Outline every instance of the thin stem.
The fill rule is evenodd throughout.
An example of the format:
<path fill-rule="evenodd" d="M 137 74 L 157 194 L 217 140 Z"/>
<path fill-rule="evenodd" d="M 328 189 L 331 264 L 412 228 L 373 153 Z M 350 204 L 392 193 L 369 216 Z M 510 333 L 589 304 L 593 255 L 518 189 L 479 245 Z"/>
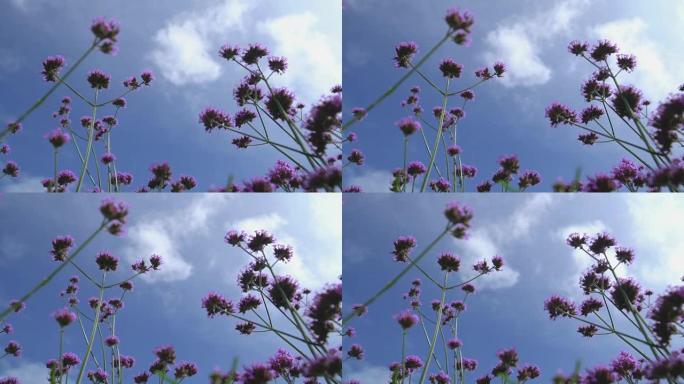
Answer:
<path fill-rule="evenodd" d="M 85 174 L 88 169 L 88 164 L 93 145 L 94 137 L 95 124 L 96 120 L 97 106 L 95 105 L 92 109 L 92 120 L 89 128 L 88 135 L 88 141 L 85 152 L 85 157 L 79 177 L 76 189 L 76 192 L 80 192 L 82 186 L 83 180 Z M 95 89 L 95 96 L 94 100 L 96 105 L 98 99 L 99 89 Z M 97 161 L 97 159 L 94 160 Z"/>

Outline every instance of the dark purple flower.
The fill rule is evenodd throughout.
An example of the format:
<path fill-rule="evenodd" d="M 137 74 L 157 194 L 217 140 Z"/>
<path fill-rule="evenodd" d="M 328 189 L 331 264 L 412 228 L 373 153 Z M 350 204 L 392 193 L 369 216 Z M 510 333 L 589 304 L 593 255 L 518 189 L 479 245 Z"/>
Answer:
<path fill-rule="evenodd" d="M 602 61 L 606 60 L 609 56 L 618 52 L 617 46 L 613 43 L 607 40 L 602 40 L 597 43 L 593 48 L 592 46 L 591 57 L 596 61 Z"/>
<path fill-rule="evenodd" d="M 552 321 L 559 317 L 569 317 L 577 315 L 577 311 L 576 306 L 573 302 L 568 299 L 555 295 L 553 295 L 545 301 L 544 308 L 549 314 Z"/>
<path fill-rule="evenodd" d="M 295 100 L 294 94 L 285 88 L 276 88 L 268 97 L 266 104 L 266 108 L 273 118 L 283 120 L 287 120 Z"/>
<path fill-rule="evenodd" d="M 413 57 L 418 51 L 418 45 L 414 42 L 403 42 L 398 44 L 395 48 L 395 55 L 394 59 L 396 67 L 401 68 L 408 68 L 411 64 Z"/>
<path fill-rule="evenodd" d="M 410 117 L 406 117 L 396 122 L 395 124 L 402 132 L 406 136 L 410 136 L 422 128 L 419 122 Z"/>
<path fill-rule="evenodd" d="M 268 65 L 270 70 L 276 73 L 283 74 L 287 68 L 287 59 L 284 57 L 269 57 L 268 60 Z"/>
<path fill-rule="evenodd" d="M 214 108 L 206 108 L 199 114 L 199 120 L 204 126 L 206 131 L 209 132 L 215 128 L 219 128 L 232 127 L 232 123 L 230 115 L 219 110 Z"/>
<path fill-rule="evenodd" d="M 45 81 L 50 82 L 56 82 L 59 76 L 59 71 L 64 67 L 66 63 L 64 57 L 58 55 L 48 57 L 42 62 L 43 67 L 43 71 L 41 72 Z"/>
<path fill-rule="evenodd" d="M 402 328 L 403 330 L 407 330 L 414 326 L 419 320 L 418 316 L 409 310 L 405 310 L 394 316 L 394 318 L 397 322 Z"/>
<path fill-rule="evenodd" d="M 453 59 L 447 58 L 440 63 L 439 68 L 442 73 L 444 77 L 451 79 L 455 78 L 459 78 L 462 72 L 463 66 L 455 62 Z"/>
<path fill-rule="evenodd" d="M 546 110 L 546 116 L 550 121 L 552 126 L 555 127 L 561 124 L 565 124 L 568 125 L 577 122 L 577 117 L 576 112 L 568 107 L 561 104 L 555 102 L 550 106 Z"/>
<path fill-rule="evenodd" d="M 2 171 L 2 173 L 11 177 L 18 177 L 20 173 L 20 168 L 16 162 L 12 161 L 8 161 L 5 165 Z"/>
<path fill-rule="evenodd" d="M 96 257 L 96 262 L 100 270 L 107 272 L 114 271 L 118 268 L 118 260 L 119 259 L 107 252 L 100 252 Z"/>
<path fill-rule="evenodd" d="M 87 80 L 90 84 L 92 88 L 100 90 L 108 88 L 110 83 L 110 76 L 99 70 L 93 70 L 88 73 Z"/>
<path fill-rule="evenodd" d="M 448 252 L 443 252 L 438 258 L 438 263 L 440 267 L 443 271 L 450 272 L 455 272 L 459 270 L 460 264 L 460 259 L 452 254 Z"/>
<path fill-rule="evenodd" d="M 72 323 L 77 319 L 76 314 L 72 312 L 65 308 L 56 311 L 53 315 L 55 320 L 62 328 L 66 327 Z"/>
<path fill-rule="evenodd" d="M 246 64 L 250 65 L 255 64 L 263 57 L 267 56 L 269 53 L 267 49 L 256 42 L 255 44 L 250 44 L 248 48 L 243 51 L 242 57 L 242 61 Z"/>

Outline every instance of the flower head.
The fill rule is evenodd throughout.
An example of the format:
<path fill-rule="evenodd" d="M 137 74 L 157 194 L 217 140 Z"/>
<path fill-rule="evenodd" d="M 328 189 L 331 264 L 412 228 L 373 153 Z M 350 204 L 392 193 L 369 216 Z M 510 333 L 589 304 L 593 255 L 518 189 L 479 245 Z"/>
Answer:
<path fill-rule="evenodd" d="M 48 57 L 42 62 L 43 67 L 43 71 L 41 72 L 45 81 L 50 82 L 56 82 L 59 76 L 59 71 L 64 67 L 66 63 L 64 57 L 58 55 Z"/>

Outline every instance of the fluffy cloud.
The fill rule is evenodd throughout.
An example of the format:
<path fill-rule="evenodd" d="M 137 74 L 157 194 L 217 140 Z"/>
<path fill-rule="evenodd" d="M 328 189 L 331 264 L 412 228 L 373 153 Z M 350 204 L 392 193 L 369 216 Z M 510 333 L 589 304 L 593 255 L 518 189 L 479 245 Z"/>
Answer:
<path fill-rule="evenodd" d="M 2 187 L 2 190 L 7 193 L 17 193 L 40 192 L 44 192 L 45 190 L 42 186 L 41 182 L 42 178 L 25 175 L 22 175 L 16 182 L 12 180 L 8 180 L 9 182 Z"/>
<path fill-rule="evenodd" d="M 663 44 L 649 36 L 649 26 L 642 18 L 637 17 L 614 21 L 596 26 L 591 31 L 592 38 L 601 39 L 608 39 L 617 43 L 620 48 L 621 52 L 633 54 L 637 57 L 638 61 L 637 69 L 629 77 L 629 81 L 639 85 L 646 93 L 647 97 L 657 100 L 662 99 L 675 90 L 680 81 L 679 74 L 679 66 L 684 57 L 681 51 L 672 50 L 668 42 Z"/>
<path fill-rule="evenodd" d="M 630 215 L 632 219 L 631 224 L 632 234 L 629 245 L 638 249 L 634 267 L 629 269 L 634 272 L 638 278 L 651 288 L 663 288 L 668 285 L 677 283 L 684 273 L 684 239 L 681 235 L 680 219 L 684 210 L 684 201 L 676 196 L 665 195 L 653 196 L 642 196 L 626 198 L 626 204 Z"/>
<path fill-rule="evenodd" d="M 311 12 L 304 12 L 271 19 L 259 23 L 259 29 L 270 37 L 275 43 L 272 52 L 288 57 L 288 74 L 283 78 L 288 84 L 304 91 L 303 96 L 310 102 L 315 100 L 322 94 L 327 93 L 332 86 L 341 82 L 342 73 L 341 62 L 341 45 L 335 36 L 322 32 L 319 18 Z"/>
<path fill-rule="evenodd" d="M 243 29 L 243 18 L 246 12 L 252 7 L 251 3 L 239 0 L 225 0 L 215 6 L 199 12 L 184 13 L 173 19 L 162 29 L 158 31 L 154 37 L 156 48 L 151 54 L 151 59 L 161 70 L 162 75 L 173 84 L 180 85 L 209 82 L 217 79 L 221 73 L 221 66 L 217 59 L 216 37 L 231 32 L 237 32 Z"/>
<path fill-rule="evenodd" d="M 543 216 L 547 213 L 553 202 L 553 198 L 548 194 L 536 194 L 532 197 L 527 199 L 515 210 L 511 214 L 508 219 L 474 230 L 467 241 L 459 241 L 455 240 L 455 244 L 460 248 L 463 261 L 466 265 L 470 265 L 479 260 L 488 259 L 495 255 L 499 254 L 512 263 L 508 263 L 502 271 L 485 276 L 478 280 L 478 288 L 497 289 L 511 287 L 517 283 L 520 274 L 511 264 L 515 265 L 515 255 L 506 255 L 504 251 L 511 243 L 518 241 L 528 236 L 535 225 L 539 223 Z"/>
<path fill-rule="evenodd" d="M 359 170 L 357 169 L 345 169 L 345 184 L 348 186 L 360 186 L 364 192 L 388 192 L 391 181 L 391 175 L 386 171 L 380 171 L 365 167 Z"/>
<path fill-rule="evenodd" d="M 207 231 L 207 223 L 223 204 L 229 199 L 219 195 L 199 195 L 186 209 L 175 212 L 165 212 L 159 216 L 137 222 L 128 229 L 128 235 L 129 245 L 124 251 L 126 259 L 131 262 L 144 258 L 156 253 L 163 257 L 163 266 L 161 270 L 143 277 L 149 282 L 163 281 L 168 282 L 188 279 L 192 273 L 193 266 L 181 253 L 183 242 L 190 237 L 195 239 Z"/>
<path fill-rule="evenodd" d="M 261 229 L 267 230 L 275 236 L 278 243 L 292 246 L 295 257 L 289 262 L 280 266 L 278 270 L 296 277 L 306 288 L 317 289 L 329 282 L 336 281 L 341 272 L 341 208 L 338 197 L 333 196 L 321 196 L 314 199 L 307 199 L 297 203 L 306 214 L 297 217 L 297 223 L 287 219 L 280 214 L 275 213 L 246 218 L 235 222 L 227 223 L 227 227 L 238 230 L 243 230 L 249 233 Z M 226 272 L 228 281 L 234 281 L 238 273 L 233 267 Z M 310 234 L 305 243 L 299 240 L 303 236 L 295 234 L 305 228 Z"/>
<path fill-rule="evenodd" d="M 15 377 L 22 383 L 41 383 L 46 381 L 46 370 L 44 364 L 29 362 L 25 362 L 17 366 L 3 370 L 0 377 Z"/>
<path fill-rule="evenodd" d="M 502 80 L 504 85 L 508 87 L 521 86 L 534 86 L 547 83 L 551 79 L 552 71 L 542 58 L 544 46 L 552 39 L 566 33 L 570 30 L 572 23 L 586 8 L 589 0 L 566 0 L 558 3 L 548 11 L 543 11 L 533 15 L 525 14 L 511 23 L 501 25 L 496 29 L 488 33 L 486 41 L 490 49 L 484 53 L 484 58 L 489 62 L 502 59 L 508 66 L 510 70 Z"/>
<path fill-rule="evenodd" d="M 181 13 L 155 34 L 154 39 L 156 46 L 150 57 L 165 78 L 175 85 L 200 84 L 217 80 L 222 74 L 222 65 L 217 54 L 219 45 L 229 36 L 231 42 L 264 40 L 274 55 L 287 56 L 289 63 L 288 74 L 276 80 L 295 87 L 303 102 L 310 103 L 329 90 L 333 85 L 341 82 L 341 23 L 327 23 L 323 25 L 319 15 L 311 11 L 297 12 L 281 15 L 270 15 L 266 8 L 270 5 L 241 0 L 223 0 L 202 11 Z M 254 20 L 255 25 L 247 30 L 244 20 Z M 280 9 L 273 4 L 271 9 Z"/>

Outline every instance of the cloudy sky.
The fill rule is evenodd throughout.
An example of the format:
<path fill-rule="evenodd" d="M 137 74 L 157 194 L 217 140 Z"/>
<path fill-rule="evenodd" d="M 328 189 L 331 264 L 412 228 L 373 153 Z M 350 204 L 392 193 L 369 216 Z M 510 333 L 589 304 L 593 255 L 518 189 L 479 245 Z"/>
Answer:
<path fill-rule="evenodd" d="M 467 107 L 466 116 L 459 128 L 459 140 L 464 152 L 464 162 L 479 167 L 477 183 L 491 177 L 497 166 L 496 161 L 501 155 L 519 154 L 523 169 L 535 169 L 541 172 L 544 183 L 535 190 L 548 190 L 556 178 L 572 179 L 578 167 L 586 175 L 609 170 L 623 158 L 621 148 L 608 144 L 595 147 L 583 147 L 576 139 L 577 129 L 565 127 L 551 129 L 544 115 L 545 108 L 554 101 L 561 101 L 578 108 L 584 104 L 579 91 L 581 83 L 594 71 L 588 64 L 567 53 L 566 47 L 572 39 L 592 40 L 607 38 L 619 43 L 622 52 L 638 55 L 638 69 L 623 80 L 641 87 L 647 97 L 655 103 L 668 95 L 684 82 L 679 67 L 684 58 L 682 49 L 673 49 L 684 45 L 684 28 L 680 21 L 684 15 L 684 4 L 678 0 L 621 1 L 618 7 L 610 0 L 493 1 L 464 1 L 433 0 L 428 3 L 401 0 L 349 1 L 343 13 L 345 109 L 366 105 L 380 95 L 401 76 L 403 71 L 393 67 L 394 46 L 401 41 L 415 41 L 425 54 L 446 32 L 443 17 L 446 9 L 455 5 L 471 11 L 476 16 L 471 46 L 466 48 L 447 43 L 427 64 L 423 71 L 434 79 L 439 79 L 438 63 L 445 57 L 451 57 L 465 66 L 467 76 L 457 83 L 464 87 L 472 82 L 474 69 L 503 59 L 509 70 L 505 79 L 489 83 L 475 90 L 476 100 Z M 389 184 L 389 170 L 401 166 L 403 138 L 394 123 L 407 114 L 399 105 L 412 85 L 420 85 L 424 91 L 420 97 L 427 112 L 442 101 L 426 92 L 429 86 L 417 78 L 406 83 L 390 98 L 353 129 L 359 136 L 358 146 L 347 146 L 345 150 L 358 147 L 366 153 L 366 167 L 346 167 L 346 184 L 360 184 L 366 191 L 386 191 Z M 414 141 L 409 157 L 428 163 L 423 146 Z"/>
<path fill-rule="evenodd" d="M 546 382 L 559 370 L 571 372 L 577 360 L 585 367 L 609 362 L 623 347 L 617 339 L 607 338 L 583 339 L 576 331 L 577 324 L 569 319 L 550 321 L 543 309 L 544 300 L 553 293 L 578 298 L 582 295 L 577 283 L 580 275 L 590 263 L 565 244 L 566 236 L 574 232 L 596 233 L 602 230 L 614 235 L 620 244 L 635 249 L 636 263 L 627 272 L 647 287 L 659 292 L 678 282 L 684 272 L 684 262 L 681 257 L 684 245 L 676 219 L 684 213 L 684 202 L 672 196 L 629 195 L 607 197 L 595 195 L 570 196 L 545 194 L 501 195 L 496 200 L 478 195 L 459 197 L 459 201 L 472 207 L 475 213 L 469 240 L 462 241 L 445 237 L 421 263 L 428 271 L 438 271 L 435 259 L 441 251 L 450 251 L 460 256 L 466 266 L 476 260 L 501 254 L 506 263 L 504 271 L 477 281 L 478 292 L 467 300 L 468 308 L 459 321 L 460 337 L 464 343 L 464 354 L 479 361 L 478 377 L 494 366 L 498 349 L 516 346 L 522 361 L 539 365 L 544 373 L 540 382 Z M 366 196 L 347 195 L 344 199 L 343 244 L 346 307 L 365 301 L 403 268 L 391 260 L 392 242 L 400 235 L 414 235 L 418 241 L 415 255 L 435 238 L 444 228 L 443 208 L 453 199 L 443 196 L 386 196 L 374 194 Z M 354 341 L 363 344 L 366 350 L 366 360 L 348 364 L 346 371 L 368 383 L 384 382 L 387 377 L 387 364 L 401 359 L 401 333 L 392 316 L 408 306 L 402 298 L 413 279 L 419 277 L 416 272 L 405 276 L 370 308 L 368 314 L 351 322 L 358 335 Z M 417 328 L 408 337 L 407 353 L 424 357 L 427 350 L 422 332 Z M 421 302 L 428 303 L 439 294 L 424 281 Z M 460 277 L 471 276 L 467 267 Z M 463 298 L 456 294 L 450 300 Z"/>
<path fill-rule="evenodd" d="M 107 234 L 97 238 L 78 258 L 80 265 L 93 271 L 95 253 L 107 249 L 126 263 L 157 252 L 165 258 L 163 268 L 150 279 L 137 280 L 134 292 L 127 297 L 125 310 L 117 318 L 122 353 L 137 357 L 136 374 L 152 362 L 154 348 L 168 343 L 175 345 L 179 359 L 194 361 L 200 366 L 200 373 L 194 382 L 203 383 L 214 368 L 228 369 L 236 356 L 245 364 L 269 357 L 282 345 L 267 335 L 240 336 L 234 329 L 235 321 L 222 318 L 208 319 L 201 305 L 201 298 L 213 290 L 235 299 L 240 295 L 236 282 L 237 273 L 248 261 L 246 255 L 224 243 L 223 238 L 228 229 L 258 230 L 265 229 L 273 233 L 278 241 L 294 247 L 295 259 L 280 271 L 298 277 L 303 286 L 316 290 L 327 283 L 336 281 L 341 272 L 341 207 L 339 195 L 300 195 L 284 197 L 251 195 L 235 197 L 204 194 L 152 198 L 146 195 L 131 195 L 124 198 L 131 206 L 126 237 L 116 238 Z M 100 197 L 89 195 L 76 198 L 47 196 L 3 195 L 0 199 L 0 293 L 0 303 L 4 303 L 23 294 L 54 268 L 49 252 L 51 239 L 58 235 L 70 234 L 79 242 L 88 236 L 101 220 L 98 210 Z M 24 312 L 9 318 L 16 331 L 10 337 L 25 346 L 22 359 L 5 358 L 0 361 L 0 376 L 15 375 L 27 383 L 41 383 L 46 374 L 42 364 L 58 352 L 58 328 L 49 314 L 64 305 L 58 294 L 75 271 L 67 269 L 32 299 Z M 82 355 L 84 348 L 77 326 L 67 332 L 65 349 Z M 80 298 L 84 300 L 96 293 L 82 281 Z M 10 338 L 3 334 L 0 341 L 3 347 Z M 120 279 L 129 272 L 116 272 Z"/>
<path fill-rule="evenodd" d="M 121 24 L 119 52 L 115 57 L 95 54 L 74 74 L 71 83 L 79 89 L 86 89 L 85 75 L 90 69 L 99 68 L 113 76 L 115 87 L 110 96 L 119 95 L 121 80 L 149 69 L 157 75 L 154 86 L 128 96 L 129 105 L 119 116 L 119 125 L 112 144 L 121 170 L 133 173 L 136 178 L 134 184 L 139 187 L 149 178 L 148 166 L 168 159 L 176 175 L 191 174 L 200 180 L 199 190 L 224 185 L 231 174 L 238 181 L 265 174 L 278 157 L 264 146 L 238 152 L 226 133 L 205 134 L 197 116 L 204 107 L 213 106 L 232 112 L 238 110 L 232 99 L 232 89 L 245 74 L 236 67 L 220 60 L 217 53 L 220 46 L 227 43 L 245 46 L 256 41 L 266 45 L 274 55 L 288 57 L 289 67 L 287 74 L 274 82 L 293 88 L 300 100 L 309 105 L 341 81 L 341 8 L 337 0 L 324 2 L 312 0 L 285 3 L 273 0 L 257 2 L 241 0 L 169 0 L 162 6 L 153 1 L 115 1 L 103 3 L 80 0 L 71 0 L 59 4 L 45 0 L 1 0 L 0 33 L 4 37 L 0 43 L 0 121 L 9 122 L 35 101 L 48 88 L 40 76 L 42 59 L 50 55 L 63 55 L 70 64 L 88 47 L 92 38 L 89 28 L 91 21 L 98 16 L 115 17 Z M 11 190 L 40 189 L 39 180 L 52 172 L 52 150 L 43 136 L 58 125 L 50 116 L 68 91 L 60 90 L 24 123 L 25 130 L 8 141 L 13 148 L 10 158 L 22 165 L 23 177 L 12 183 L 3 179 L 3 188 Z M 71 114 L 75 122 L 90 111 L 78 105 Z M 80 165 L 75 154 L 62 160 L 64 167 Z"/>

